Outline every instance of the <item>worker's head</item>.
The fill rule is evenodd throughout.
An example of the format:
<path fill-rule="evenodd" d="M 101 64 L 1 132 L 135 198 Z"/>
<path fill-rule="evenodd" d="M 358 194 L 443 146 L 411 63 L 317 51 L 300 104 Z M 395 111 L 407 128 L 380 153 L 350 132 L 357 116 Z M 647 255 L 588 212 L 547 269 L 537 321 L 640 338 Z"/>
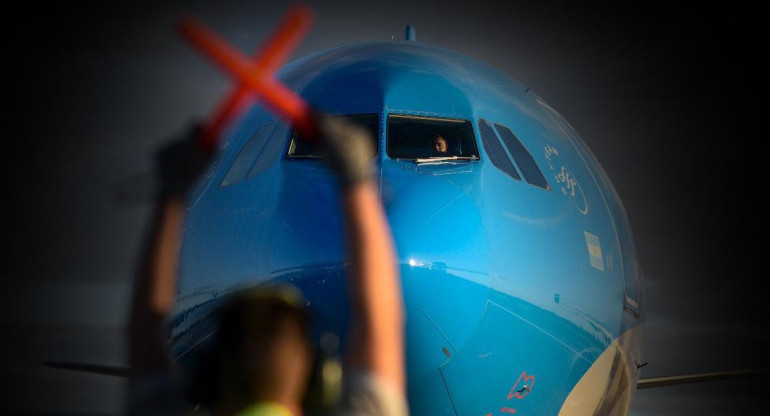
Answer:
<path fill-rule="evenodd" d="M 301 295 L 289 288 L 284 287 L 275 289 L 257 289 L 245 291 L 234 296 L 224 306 L 213 359 L 215 377 L 214 406 L 224 414 L 232 414 L 254 403 L 267 401 L 300 405 L 305 395 L 312 367 L 314 351 L 308 333 L 308 318 Z"/>
<path fill-rule="evenodd" d="M 438 153 L 443 154 L 447 153 L 448 149 L 448 145 L 446 140 L 442 135 L 438 134 L 436 134 L 433 138 L 433 144 L 434 150 Z"/>

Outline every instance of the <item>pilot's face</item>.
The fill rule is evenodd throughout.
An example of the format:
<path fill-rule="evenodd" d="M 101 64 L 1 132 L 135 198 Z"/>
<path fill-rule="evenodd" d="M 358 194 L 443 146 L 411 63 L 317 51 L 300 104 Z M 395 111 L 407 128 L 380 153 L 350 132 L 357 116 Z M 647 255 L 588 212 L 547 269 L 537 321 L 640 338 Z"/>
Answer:
<path fill-rule="evenodd" d="M 442 153 L 446 153 L 447 151 L 447 144 L 445 139 L 441 137 L 439 137 L 434 140 L 434 147 L 437 152 Z"/>

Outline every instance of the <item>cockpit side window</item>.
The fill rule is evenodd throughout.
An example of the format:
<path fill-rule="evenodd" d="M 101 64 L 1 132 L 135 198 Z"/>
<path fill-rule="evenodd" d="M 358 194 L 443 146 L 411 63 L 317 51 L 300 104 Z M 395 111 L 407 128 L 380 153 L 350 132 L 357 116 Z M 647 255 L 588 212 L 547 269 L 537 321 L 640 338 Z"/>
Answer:
<path fill-rule="evenodd" d="M 252 167 L 265 144 L 267 139 L 273 131 L 277 122 L 272 122 L 259 128 L 243 147 L 234 160 L 221 183 L 219 187 L 224 187 L 236 184 L 244 179 L 246 175 Z"/>
<path fill-rule="evenodd" d="M 285 144 L 285 140 L 290 126 L 282 122 L 274 130 L 268 142 L 264 147 L 248 175 L 247 180 L 251 179 L 272 165 L 274 161 L 278 158 Z"/>
<path fill-rule="evenodd" d="M 292 134 L 291 140 L 286 154 L 286 158 L 306 158 L 315 159 L 321 157 L 318 146 L 318 142 L 302 140 L 299 132 L 295 130 Z M 353 115 L 335 116 L 344 118 L 360 125 L 368 130 L 373 140 L 374 153 L 371 157 L 376 156 L 378 147 L 377 145 L 379 134 L 378 127 L 379 129 L 378 114 L 360 114 L 358 115 Z"/>
<path fill-rule="evenodd" d="M 538 187 L 546 189 L 550 189 L 548 184 L 537 165 L 532 156 L 512 131 L 508 127 L 495 123 L 494 125 L 502 140 L 508 149 L 516 164 L 527 182 Z"/>
<path fill-rule="evenodd" d="M 387 154 L 392 159 L 425 160 L 446 158 L 455 159 L 478 160 L 479 156 L 471 122 L 467 120 L 438 118 L 392 114 L 388 116 Z"/>
<path fill-rule="evenodd" d="M 517 180 L 521 180 L 520 176 L 516 170 L 488 121 L 484 119 L 480 119 L 478 124 L 481 137 L 484 148 L 494 166 L 513 178 Z"/>

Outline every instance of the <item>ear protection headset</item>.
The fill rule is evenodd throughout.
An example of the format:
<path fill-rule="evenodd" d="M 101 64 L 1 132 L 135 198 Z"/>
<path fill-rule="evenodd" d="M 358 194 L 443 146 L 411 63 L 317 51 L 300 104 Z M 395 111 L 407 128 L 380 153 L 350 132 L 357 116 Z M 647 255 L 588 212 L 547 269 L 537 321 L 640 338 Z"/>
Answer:
<path fill-rule="evenodd" d="M 226 298 L 219 313 L 220 328 L 228 324 L 227 319 L 239 319 L 236 315 L 252 308 L 292 316 L 300 321 L 309 339 L 310 346 L 313 350 L 313 362 L 303 402 L 303 408 L 307 414 L 318 415 L 329 414 L 337 408 L 342 394 L 342 367 L 339 355 L 339 338 L 331 332 L 311 331 L 314 316 L 305 299 L 296 287 L 286 284 L 272 286 L 244 289 Z M 232 342 L 232 339 L 224 340 L 215 333 L 211 342 L 199 349 L 189 375 L 188 394 L 193 403 L 200 407 L 216 408 L 219 374 L 217 367 L 220 355 L 234 346 L 221 346 L 220 342 Z M 321 335 L 310 335 L 315 332 Z M 241 330 L 249 330 L 246 326 Z M 263 342 L 271 342 L 268 338 Z"/>

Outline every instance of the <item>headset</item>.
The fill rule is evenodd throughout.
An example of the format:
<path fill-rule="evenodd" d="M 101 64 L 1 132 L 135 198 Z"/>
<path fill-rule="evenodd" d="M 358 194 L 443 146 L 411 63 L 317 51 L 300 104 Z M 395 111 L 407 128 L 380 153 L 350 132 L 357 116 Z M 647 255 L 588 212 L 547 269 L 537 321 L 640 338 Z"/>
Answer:
<path fill-rule="evenodd" d="M 313 350 L 313 361 L 303 402 L 303 410 L 310 415 L 329 415 L 339 406 L 343 390 L 342 386 L 343 372 L 339 350 L 340 344 L 338 336 L 334 333 L 320 330 L 312 331 L 315 316 L 301 292 L 295 286 L 287 284 L 260 286 L 240 290 L 224 298 L 221 307 L 214 313 L 219 323 L 215 333 L 207 340 L 196 347 L 195 355 L 187 359 L 188 364 L 186 390 L 188 397 L 196 409 L 203 408 L 216 409 L 218 398 L 218 382 L 220 375 L 218 367 L 222 354 L 239 346 L 221 345 L 227 342 L 232 344 L 232 329 L 220 331 L 228 325 L 233 325 L 233 320 L 244 327 L 242 314 L 248 310 L 257 310 L 269 314 L 281 314 L 299 320 L 305 329 L 310 346 Z M 316 331 L 321 335 L 310 335 Z"/>

